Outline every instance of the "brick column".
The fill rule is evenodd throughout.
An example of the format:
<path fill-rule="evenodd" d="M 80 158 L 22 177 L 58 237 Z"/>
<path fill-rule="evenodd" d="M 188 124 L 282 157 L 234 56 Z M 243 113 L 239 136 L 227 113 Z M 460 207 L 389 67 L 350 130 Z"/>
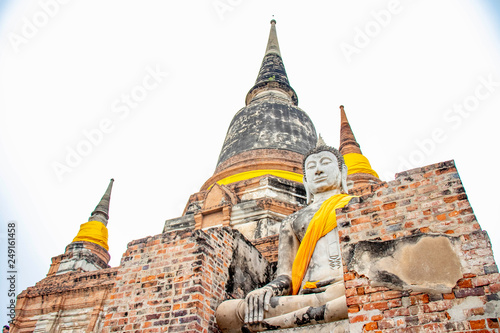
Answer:
<path fill-rule="evenodd" d="M 105 318 L 101 332 L 134 332 L 138 330 L 145 332 L 217 332 L 214 313 L 217 306 L 225 297 L 225 285 L 228 278 L 228 269 L 232 255 L 233 236 L 228 228 L 215 228 L 204 232 L 200 230 L 190 230 L 167 233 L 130 242 L 122 260 L 115 287 L 110 294 L 104 308 Z"/>

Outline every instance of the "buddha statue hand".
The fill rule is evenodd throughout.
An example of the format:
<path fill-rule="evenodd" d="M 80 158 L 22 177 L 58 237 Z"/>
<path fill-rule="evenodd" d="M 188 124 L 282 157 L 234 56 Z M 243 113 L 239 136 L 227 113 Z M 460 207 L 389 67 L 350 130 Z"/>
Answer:
<path fill-rule="evenodd" d="M 244 300 L 245 304 L 245 314 L 244 323 L 251 325 L 261 323 L 264 319 L 264 315 L 270 308 L 270 301 L 272 297 L 277 296 L 288 295 L 291 289 L 291 277 L 287 275 L 279 275 L 277 278 L 265 286 L 249 293 Z"/>
<path fill-rule="evenodd" d="M 264 318 L 264 311 L 269 311 L 269 305 L 271 297 L 274 296 L 274 291 L 272 287 L 267 285 L 262 288 L 254 290 L 247 295 L 245 299 L 246 306 L 244 323 L 253 325 L 260 323 Z"/>

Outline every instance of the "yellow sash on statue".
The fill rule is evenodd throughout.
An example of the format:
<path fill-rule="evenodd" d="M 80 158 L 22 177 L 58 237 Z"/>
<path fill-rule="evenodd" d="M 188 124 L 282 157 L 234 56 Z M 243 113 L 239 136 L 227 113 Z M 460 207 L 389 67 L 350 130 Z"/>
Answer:
<path fill-rule="evenodd" d="M 322 237 L 331 231 L 337 226 L 335 209 L 345 207 L 354 196 L 352 196 L 345 194 L 337 194 L 326 200 L 312 218 L 306 231 L 306 233 L 300 245 L 292 267 L 292 283 L 293 295 L 297 294 L 308 267 L 317 242 Z"/>

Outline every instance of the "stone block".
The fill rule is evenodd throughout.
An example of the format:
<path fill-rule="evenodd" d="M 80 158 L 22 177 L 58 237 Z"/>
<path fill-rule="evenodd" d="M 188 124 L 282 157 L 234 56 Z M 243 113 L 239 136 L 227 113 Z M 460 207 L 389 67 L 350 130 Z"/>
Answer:
<path fill-rule="evenodd" d="M 368 277 L 372 286 L 382 286 L 398 290 L 402 289 L 435 293 L 449 293 L 462 276 L 462 267 L 456 251 L 457 240 L 445 236 L 425 235 L 415 235 L 386 241 L 362 241 L 352 245 L 347 245 L 344 249 L 344 258 L 348 270 L 352 270 Z"/>
<path fill-rule="evenodd" d="M 312 325 L 304 327 L 297 327 L 288 329 L 274 330 L 270 330 L 266 332 L 283 333 L 308 333 L 312 332 L 319 333 L 349 333 L 349 324 L 348 320 L 344 320 L 335 322 L 322 324 Z"/>

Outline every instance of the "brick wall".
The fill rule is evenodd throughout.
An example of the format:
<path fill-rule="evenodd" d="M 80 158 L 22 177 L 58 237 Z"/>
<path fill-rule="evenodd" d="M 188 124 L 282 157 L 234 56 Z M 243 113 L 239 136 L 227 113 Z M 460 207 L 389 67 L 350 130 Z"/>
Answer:
<path fill-rule="evenodd" d="M 278 259 L 279 234 L 274 235 L 253 240 L 251 242 L 262 255 L 271 263 L 277 263 Z"/>
<path fill-rule="evenodd" d="M 52 275 L 40 281 L 34 286 L 28 288 L 18 295 L 16 307 L 16 316 L 11 332 L 59 332 L 67 330 L 86 332 L 94 332 L 101 319 L 101 314 L 104 302 L 115 283 L 118 267 L 89 272 L 74 272 L 58 275 Z"/>
<path fill-rule="evenodd" d="M 217 332 L 214 313 L 217 306 L 225 297 L 225 284 L 228 278 L 228 269 L 232 255 L 233 236 L 230 230 L 225 228 L 216 228 L 204 232 L 200 230 L 190 230 L 167 233 L 134 241 L 128 244 L 119 269 L 115 287 L 111 292 L 105 305 L 105 318 L 100 332 L 134 332 L 138 330 L 144 332 Z"/>
<path fill-rule="evenodd" d="M 498 312 L 500 314 L 500 276 L 494 260 L 488 235 L 480 227 L 471 208 L 453 161 L 448 161 L 396 174 L 395 180 L 388 183 L 371 194 L 360 197 L 357 204 L 352 204 L 338 212 L 337 219 L 344 257 L 348 257 L 348 249 L 362 241 L 386 241 L 418 235 L 444 235 L 457 241 L 459 245 L 458 256 L 462 266 L 463 277 L 456 284 L 451 293 L 439 294 L 430 294 L 409 290 L 395 290 L 380 286 L 375 287 L 370 279 L 344 264 L 344 276 L 351 332 L 449 332 L 499 332 Z"/>
<path fill-rule="evenodd" d="M 394 181 L 370 187 L 365 194 L 336 213 L 344 261 L 344 276 L 351 333 L 360 332 L 498 332 L 500 307 L 500 275 L 494 260 L 488 235 L 480 227 L 471 208 L 453 161 L 449 161 L 397 174 Z M 267 263 L 260 254 L 252 252 L 254 245 L 268 261 L 275 264 L 277 256 L 278 234 L 252 241 L 253 247 L 245 240 L 241 245 L 241 235 L 227 227 L 204 230 L 178 230 L 130 242 L 119 267 L 84 273 L 71 273 L 50 276 L 23 292 L 18 298 L 15 332 L 24 332 L 69 329 L 104 332 L 219 332 L 215 322 L 214 313 L 220 302 L 232 296 L 244 297 L 235 291 L 246 292 L 265 282 L 252 279 L 251 273 L 242 262 L 248 263 L 248 267 L 255 268 L 257 263 L 261 264 L 260 276 L 268 277 Z M 421 237 L 448 239 L 460 265 L 459 280 L 447 293 L 416 292 L 406 285 L 396 289 L 379 283 L 351 264 L 354 247 L 369 242 L 377 242 L 388 248 L 398 241 L 406 242 Z M 250 281 L 254 284 L 241 291 L 242 279 Z M 363 261 L 368 270 L 375 266 L 369 261 Z M 234 290 L 230 296 L 226 289 Z"/>

